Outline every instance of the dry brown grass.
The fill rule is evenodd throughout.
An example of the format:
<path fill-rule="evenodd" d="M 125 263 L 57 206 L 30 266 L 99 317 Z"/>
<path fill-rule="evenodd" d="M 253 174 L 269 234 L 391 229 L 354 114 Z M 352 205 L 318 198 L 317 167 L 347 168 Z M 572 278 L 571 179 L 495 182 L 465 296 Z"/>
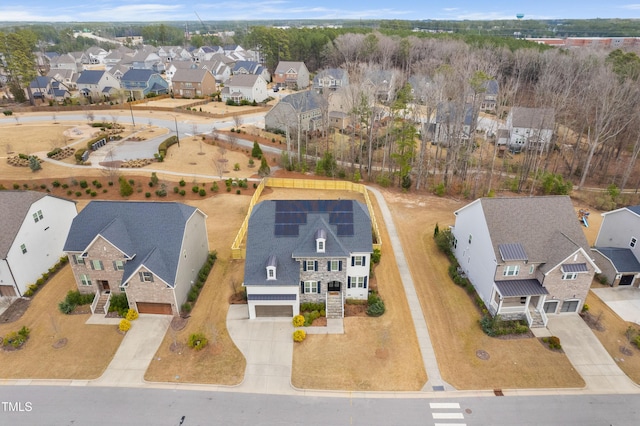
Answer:
<path fill-rule="evenodd" d="M 443 379 L 458 389 L 543 388 L 581 387 L 585 385 L 564 354 L 549 351 L 535 338 L 504 340 L 488 337 L 482 331 L 478 323 L 480 315 L 474 303 L 465 290 L 455 285 L 448 276 L 448 260 L 437 248 L 433 240 L 433 230 L 436 223 L 443 229 L 454 222 L 453 211 L 463 206 L 464 202 L 430 196 L 392 194 L 387 191 L 385 195 L 394 216 L 395 221 L 416 285 L 423 311 L 425 315 Z M 484 361 L 476 356 L 476 350 L 483 350 L 489 353 L 491 359 Z"/>
<path fill-rule="evenodd" d="M 395 260 L 390 251 L 391 247 L 384 222 L 378 219 L 383 243 L 383 254 L 381 262 L 375 269 L 375 278 L 379 292 L 386 305 L 386 313 L 379 318 L 363 317 L 349 317 L 344 319 L 345 335 L 308 335 L 304 342 L 294 347 L 292 378 L 293 385 L 299 388 L 374 391 L 403 391 L 420 390 L 427 379 L 415 331 L 404 291 Z M 382 217 L 376 202 L 372 199 L 377 219 Z M 294 195 L 293 198 L 309 198 L 311 194 L 307 191 L 299 195 Z M 361 198 L 360 194 L 346 193 L 352 198 Z M 336 192 L 329 192 L 325 197 L 334 198 Z"/>
<path fill-rule="evenodd" d="M 625 334 L 629 326 L 639 332 L 640 328 L 637 324 L 625 321 L 621 318 L 599 298 L 593 292 L 589 292 L 585 303 L 589 306 L 589 313 L 595 317 L 600 319 L 600 323 L 604 329 L 603 331 L 593 330 L 594 334 L 600 341 L 610 355 L 625 374 L 636 383 L 640 385 L 640 350 L 629 342 Z M 620 350 L 621 346 L 630 349 L 633 355 L 629 356 L 623 354 Z"/>
<path fill-rule="evenodd" d="M 0 377 L 5 378 L 64 379 L 95 379 L 101 375 L 113 357 L 123 338 L 115 325 L 85 325 L 90 314 L 74 315 L 65 315 L 59 312 L 57 308 L 59 302 L 63 300 L 69 290 L 77 289 L 71 269 L 68 264 L 59 272 L 36 294 L 24 315 L 16 322 L 0 325 L 0 336 L 19 329 L 24 325 L 31 329 L 30 338 L 21 350 L 10 352 L 0 351 Z M 61 338 L 67 338 L 67 344 L 58 350 L 51 346 Z"/>
<path fill-rule="evenodd" d="M 174 331 L 170 328 L 148 369 L 145 376 L 145 380 L 157 382 L 178 382 L 209 383 L 232 385 L 240 383 L 243 378 L 246 361 L 231 339 L 226 328 L 226 318 L 230 296 L 241 289 L 244 262 L 230 260 L 230 247 L 246 213 L 251 198 L 225 194 L 187 203 L 197 207 L 207 214 L 207 229 L 211 250 L 218 251 L 218 258 L 191 314 L 186 327 L 179 331 Z M 203 331 L 208 338 L 210 343 L 206 349 L 198 352 L 185 348 L 180 351 L 171 351 L 171 345 L 175 342 L 186 344 L 189 334 Z"/>

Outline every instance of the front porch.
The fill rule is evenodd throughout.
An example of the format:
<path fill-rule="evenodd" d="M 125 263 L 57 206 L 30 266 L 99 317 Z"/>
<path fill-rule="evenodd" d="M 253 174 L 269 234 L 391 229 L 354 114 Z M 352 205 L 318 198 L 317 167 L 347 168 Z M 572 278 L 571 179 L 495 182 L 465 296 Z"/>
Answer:
<path fill-rule="evenodd" d="M 499 315 L 506 320 L 517 320 L 526 319 L 530 328 L 546 327 L 548 320 L 547 316 L 544 311 L 544 304 L 548 291 L 535 279 L 528 279 L 524 280 L 513 280 L 495 281 L 491 301 L 491 310 L 494 315 Z"/>

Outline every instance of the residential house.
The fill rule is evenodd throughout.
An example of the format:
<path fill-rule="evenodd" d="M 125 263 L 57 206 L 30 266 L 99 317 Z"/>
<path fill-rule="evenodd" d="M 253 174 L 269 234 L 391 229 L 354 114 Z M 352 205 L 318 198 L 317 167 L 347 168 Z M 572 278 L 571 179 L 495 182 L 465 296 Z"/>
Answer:
<path fill-rule="evenodd" d="M 79 76 L 76 84 L 78 91 L 84 96 L 96 100 L 101 100 L 106 94 L 110 94 L 114 90 L 116 91 L 120 89 L 120 82 L 110 73 L 106 71 L 92 70 L 84 70 Z"/>
<path fill-rule="evenodd" d="M 451 228 L 453 239 L 453 251 L 459 263 L 459 272 L 466 275 L 491 314 L 500 316 L 505 319 L 526 319 L 529 325 L 533 327 L 546 325 L 548 315 L 580 312 L 590 287 L 594 274 L 600 272 L 593 260 L 586 238 L 577 220 L 571 200 L 568 196 L 547 196 L 543 197 L 487 198 L 478 199 L 455 212 L 455 225 Z"/>
<path fill-rule="evenodd" d="M 300 90 L 307 88 L 309 85 L 310 77 L 309 72 L 304 62 L 280 61 L 273 74 L 272 78 L 274 83 L 284 87 Z"/>
<path fill-rule="evenodd" d="M 165 66 L 164 62 L 160 56 L 156 53 L 155 48 L 147 46 L 139 50 L 131 59 L 131 64 L 133 69 L 151 70 L 157 73 L 165 72 Z"/>
<path fill-rule="evenodd" d="M 2 231 L 0 235 L 0 297 L 22 297 L 29 285 L 35 283 L 40 276 L 57 263 L 64 254 L 63 247 L 72 222 L 77 213 L 76 204 L 72 201 L 49 195 L 43 192 L 25 191 L 0 191 L 0 217 L 2 217 Z"/>
<path fill-rule="evenodd" d="M 312 84 L 313 90 L 320 91 L 326 90 L 335 91 L 342 87 L 349 85 L 349 78 L 348 74 L 345 70 L 337 68 L 329 68 L 320 71 L 314 76 Z"/>
<path fill-rule="evenodd" d="M 168 83 L 157 73 L 153 71 L 145 69 L 131 69 L 124 74 L 120 81 L 121 88 L 126 91 L 131 99 L 144 99 L 147 95 L 151 93 L 156 95 L 168 93 Z"/>
<path fill-rule="evenodd" d="M 203 61 L 200 63 L 203 69 L 209 70 L 214 76 L 218 84 L 225 83 L 231 77 L 232 73 L 231 67 L 227 61 L 219 59 L 219 58 L 224 55 L 216 54 L 212 60 L 207 61 Z"/>
<path fill-rule="evenodd" d="M 291 128 L 298 128 L 302 131 L 309 131 L 323 128 L 322 118 L 327 109 L 327 100 L 314 91 L 304 91 L 288 95 L 281 99 L 265 116 L 265 129 L 274 129 L 286 132 Z"/>
<path fill-rule="evenodd" d="M 34 99 L 44 101 L 52 99 L 51 86 L 51 78 L 44 76 L 38 76 L 30 82 L 29 86 L 29 90 L 31 93 L 31 95 Z"/>
<path fill-rule="evenodd" d="M 471 105 L 467 104 L 463 106 L 452 102 L 440 102 L 436 107 L 435 122 L 432 127 L 433 131 L 433 143 L 447 145 L 464 141 L 468 141 L 475 126 L 473 109 Z"/>
<path fill-rule="evenodd" d="M 230 99 L 235 103 L 239 103 L 244 100 L 251 102 L 262 102 L 268 97 L 266 81 L 259 75 L 249 75 L 239 74 L 231 77 L 227 82 L 221 92 L 222 101 L 225 102 Z"/>
<path fill-rule="evenodd" d="M 50 61 L 50 70 L 60 70 L 65 69 L 70 70 L 76 73 L 80 72 L 83 68 L 82 66 L 78 66 L 75 58 L 71 54 L 67 53 L 51 58 Z"/>
<path fill-rule="evenodd" d="M 105 58 L 110 53 L 101 48 L 96 46 L 92 46 L 85 51 L 85 54 L 88 56 L 90 64 L 104 64 Z"/>
<path fill-rule="evenodd" d="M 190 68 L 186 69 L 177 69 L 172 78 L 172 90 L 174 95 L 180 96 L 186 98 L 207 97 L 215 93 L 217 89 L 215 77 L 206 69 L 199 68 L 193 69 Z"/>
<path fill-rule="evenodd" d="M 172 86 L 173 77 L 178 70 L 179 69 L 198 69 L 200 65 L 190 61 L 176 60 L 167 64 L 164 76 L 164 78 L 168 83 L 171 88 Z"/>
<path fill-rule="evenodd" d="M 201 46 L 200 48 L 196 49 L 192 52 L 191 52 L 195 62 L 200 62 L 209 61 L 216 54 L 224 54 L 224 50 L 219 46 Z"/>
<path fill-rule="evenodd" d="M 369 87 L 369 90 L 373 92 L 377 100 L 383 102 L 388 102 L 394 99 L 397 80 L 396 78 L 396 74 L 393 70 L 371 69 L 365 73 L 365 78 L 364 83 L 365 87 Z"/>
<path fill-rule="evenodd" d="M 510 150 L 519 151 L 525 149 L 531 149 L 546 150 L 550 147 L 554 131 L 555 123 L 555 113 L 553 108 L 542 108 L 512 107 L 506 121 L 506 126 L 510 133 L 510 138 L 508 144 Z"/>
<path fill-rule="evenodd" d="M 237 61 L 233 67 L 231 71 L 232 75 L 259 75 L 267 82 L 271 81 L 271 76 L 267 68 L 257 62 L 253 61 L 246 61 Z"/>
<path fill-rule="evenodd" d="M 69 90 L 75 89 L 76 85 L 77 77 L 75 72 L 71 70 L 67 69 L 57 69 L 55 70 L 50 70 L 47 76 L 53 80 L 58 81 L 62 85 Z"/>
<path fill-rule="evenodd" d="M 486 111 L 495 112 L 497 108 L 497 100 L 499 92 L 499 85 L 497 80 L 493 79 L 487 81 L 483 83 L 482 94 L 481 92 L 482 99 L 480 105 L 480 110 Z"/>
<path fill-rule="evenodd" d="M 92 313 L 106 313 L 106 308 L 101 312 L 99 306 L 107 305 L 112 294 L 126 293 L 130 307 L 141 313 L 177 314 L 208 255 L 209 250 L 206 227 L 206 215 L 198 209 L 181 203 L 166 202 L 91 201 L 73 221 L 64 248 L 69 257 L 78 290 L 84 294 L 96 294 L 95 302 L 92 306 Z"/>
<path fill-rule="evenodd" d="M 433 97 L 432 92 L 434 91 L 432 79 L 426 74 L 413 74 L 408 78 L 407 83 L 409 84 L 410 88 L 411 95 L 414 103 L 422 105 L 428 105 Z"/>
<path fill-rule="evenodd" d="M 601 214 L 603 218 L 594 246 L 593 251 L 597 263 L 608 283 L 612 286 L 627 286 L 640 287 L 640 281 L 640 227 L 640 205 L 622 208 Z"/>
<path fill-rule="evenodd" d="M 354 200 L 268 200 L 257 204 L 253 209 L 248 224 L 244 278 L 250 319 L 261 317 L 291 317 L 298 314 L 301 302 L 325 303 L 328 318 L 343 318 L 345 299 L 366 300 L 368 296 L 369 276 L 372 248 L 371 220 L 366 206 Z"/>

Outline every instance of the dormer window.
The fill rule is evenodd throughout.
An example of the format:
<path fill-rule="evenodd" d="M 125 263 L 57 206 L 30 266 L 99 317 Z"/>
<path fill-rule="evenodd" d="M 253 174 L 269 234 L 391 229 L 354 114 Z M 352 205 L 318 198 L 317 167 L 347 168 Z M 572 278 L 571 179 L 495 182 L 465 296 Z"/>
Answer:
<path fill-rule="evenodd" d="M 315 234 L 316 248 L 317 253 L 324 253 L 325 251 L 326 237 L 326 231 L 323 229 L 318 229 Z"/>
<path fill-rule="evenodd" d="M 270 255 L 267 261 L 266 268 L 267 276 L 267 280 L 276 280 L 276 275 L 277 259 L 275 255 Z"/>

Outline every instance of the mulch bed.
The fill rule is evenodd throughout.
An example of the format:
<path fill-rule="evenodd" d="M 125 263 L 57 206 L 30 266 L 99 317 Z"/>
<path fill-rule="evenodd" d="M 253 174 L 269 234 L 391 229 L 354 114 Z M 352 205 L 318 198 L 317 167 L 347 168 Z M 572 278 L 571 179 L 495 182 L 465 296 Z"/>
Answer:
<path fill-rule="evenodd" d="M 59 349 L 65 347 L 68 342 L 68 339 L 66 338 L 62 338 L 53 343 L 52 346 L 55 349 Z"/>
<path fill-rule="evenodd" d="M 74 308 L 74 310 L 69 314 L 71 315 L 91 314 L 91 305 L 79 305 Z"/>
<path fill-rule="evenodd" d="M 315 327 L 322 326 L 326 326 L 327 324 L 327 318 L 325 317 L 318 317 L 313 321 L 311 325 Z"/>
<path fill-rule="evenodd" d="M 179 331 L 185 328 L 188 322 L 188 318 L 178 317 L 174 317 L 171 322 L 171 326 L 172 330 L 177 331 Z"/>
<path fill-rule="evenodd" d="M 25 298 L 19 298 L 12 303 L 0 316 L 0 323 L 11 323 L 16 321 L 21 318 L 24 313 L 30 305 L 31 299 Z"/>
<path fill-rule="evenodd" d="M 490 355 L 487 351 L 483 350 L 477 350 L 476 353 L 477 358 L 478 358 L 482 360 L 488 360 L 490 359 Z"/>
<path fill-rule="evenodd" d="M 347 317 L 352 317 L 354 316 L 359 317 L 366 316 L 367 305 L 365 304 L 358 305 L 356 304 L 345 304 L 344 307 L 344 316 Z"/>
<path fill-rule="evenodd" d="M 588 312 L 580 312 L 580 316 L 590 328 L 601 332 L 605 332 L 605 327 L 601 322 L 600 315 L 596 316 Z"/>
<path fill-rule="evenodd" d="M 229 304 L 247 304 L 247 300 L 245 298 L 244 292 L 239 292 L 230 296 L 229 300 Z"/>
<path fill-rule="evenodd" d="M 503 340 L 512 340 L 523 339 L 532 338 L 536 336 L 530 331 L 527 331 L 529 332 L 518 334 L 510 334 L 495 336 L 497 338 Z"/>

